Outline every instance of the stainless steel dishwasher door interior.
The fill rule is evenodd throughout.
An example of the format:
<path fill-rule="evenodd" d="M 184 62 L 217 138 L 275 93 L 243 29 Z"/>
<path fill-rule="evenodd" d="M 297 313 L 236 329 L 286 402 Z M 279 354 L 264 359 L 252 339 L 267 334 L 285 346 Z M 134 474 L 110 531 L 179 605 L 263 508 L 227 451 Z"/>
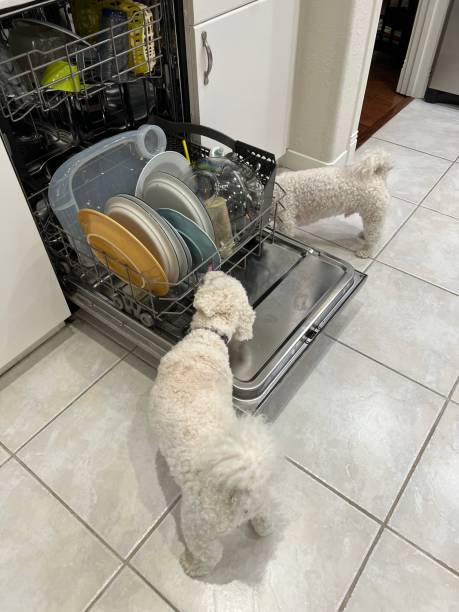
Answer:
<path fill-rule="evenodd" d="M 274 243 L 265 242 L 262 256 L 249 259 L 245 270 L 238 271 L 236 275 L 246 288 L 250 300 L 256 311 L 253 340 L 243 343 L 231 342 L 230 347 L 230 361 L 234 376 L 234 397 L 251 410 L 258 405 L 306 348 L 337 308 L 342 305 L 360 284 L 364 277 L 343 261 L 310 249 L 300 242 L 283 236 Z"/>

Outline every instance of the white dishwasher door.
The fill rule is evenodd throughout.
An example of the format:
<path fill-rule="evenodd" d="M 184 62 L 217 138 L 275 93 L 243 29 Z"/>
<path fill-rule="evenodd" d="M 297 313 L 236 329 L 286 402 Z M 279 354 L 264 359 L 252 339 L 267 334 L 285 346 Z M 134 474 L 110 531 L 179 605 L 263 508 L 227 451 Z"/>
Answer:
<path fill-rule="evenodd" d="M 69 316 L 70 312 L 33 219 L 2 140 L 0 138 L 0 260 L 1 264 L 0 335 L 0 374 L 47 336 Z"/>

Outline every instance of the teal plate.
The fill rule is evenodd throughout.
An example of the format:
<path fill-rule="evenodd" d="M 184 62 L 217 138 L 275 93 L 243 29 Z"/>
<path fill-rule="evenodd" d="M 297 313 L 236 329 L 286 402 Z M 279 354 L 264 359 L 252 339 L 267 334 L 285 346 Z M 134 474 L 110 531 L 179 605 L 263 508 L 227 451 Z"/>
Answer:
<path fill-rule="evenodd" d="M 206 264 L 206 269 L 218 269 L 221 263 L 221 259 L 216 246 L 210 237 L 194 222 L 181 213 L 177 211 L 167 208 L 158 208 L 157 212 L 171 224 L 180 234 L 186 243 L 191 253 L 193 266 L 197 267 L 204 263 Z"/>

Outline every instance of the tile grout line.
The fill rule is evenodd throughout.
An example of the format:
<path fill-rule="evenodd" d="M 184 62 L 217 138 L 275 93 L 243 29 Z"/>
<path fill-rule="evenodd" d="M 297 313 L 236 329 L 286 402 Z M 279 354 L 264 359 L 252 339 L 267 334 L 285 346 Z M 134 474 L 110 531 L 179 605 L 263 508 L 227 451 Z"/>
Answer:
<path fill-rule="evenodd" d="M 0 448 L 4 450 L 8 453 L 8 455 L 12 456 L 13 453 L 5 444 L 0 441 Z"/>
<path fill-rule="evenodd" d="M 452 215 L 444 212 L 437 209 L 432 208 L 424 204 L 420 204 L 419 207 L 425 210 L 433 212 L 453 220 L 455 221 L 459 221 L 459 218 Z"/>
<path fill-rule="evenodd" d="M 11 455 L 7 457 L 3 462 L 3 463 L 0 464 L 0 469 L 2 468 L 9 462 L 14 458 Z"/>
<path fill-rule="evenodd" d="M 380 264 L 392 269 L 400 272 L 414 279 L 418 280 L 438 289 L 439 289 L 457 297 L 459 294 L 447 288 L 440 285 L 436 284 L 431 281 L 425 279 L 412 273 L 397 267 L 395 265 L 391 264 L 385 262 L 380 260 L 375 260 Z"/>
<path fill-rule="evenodd" d="M 159 517 L 153 524 L 152 526 L 148 528 L 144 534 L 125 557 L 125 563 L 128 564 L 135 555 L 145 543 L 156 529 L 162 524 L 171 511 L 173 511 L 179 502 L 181 498 L 181 493 L 178 493 L 174 500 L 169 504 L 164 511 Z"/>
<path fill-rule="evenodd" d="M 405 536 L 396 529 L 389 525 L 385 525 L 385 529 L 392 533 L 399 538 L 414 548 L 434 562 L 442 567 L 446 570 L 450 572 L 458 578 L 459 578 L 459 571 L 456 570 L 437 557 L 436 557 L 427 551 Z"/>
<path fill-rule="evenodd" d="M 156 531 L 165 520 L 176 507 L 182 497 L 180 492 L 175 499 L 152 526 L 138 542 L 127 556 L 125 560 L 124 566 L 129 568 L 132 571 L 140 578 L 155 592 L 176 612 L 180 612 L 169 600 L 166 596 L 162 594 L 160 590 L 155 587 L 135 566 L 131 564 L 133 558 L 150 537 L 154 531 Z"/>
<path fill-rule="evenodd" d="M 124 561 L 122 556 L 109 544 L 103 539 L 101 535 L 78 514 L 73 509 L 70 505 L 66 502 L 43 480 L 20 458 L 14 455 L 14 460 L 16 461 L 49 493 L 77 520 L 93 534 L 105 547 L 109 549 L 112 554 L 122 563 Z"/>
<path fill-rule="evenodd" d="M 103 372 L 68 403 L 65 407 L 13 452 L 0 441 L 0 446 L 10 455 L 1 466 L 14 459 L 50 494 L 81 524 L 104 546 L 113 554 L 120 563 L 118 567 L 108 579 L 85 608 L 85 612 L 90 610 L 119 575 L 124 568 L 128 567 L 135 573 L 172 609 L 179 612 L 171 602 L 133 566 L 129 562 L 134 555 L 173 509 L 180 499 L 180 494 L 169 504 L 161 515 L 146 532 L 128 555 L 124 558 L 90 525 L 44 481 L 16 454 L 21 450 L 84 395 L 118 365 L 136 351 L 137 345 L 129 349 L 118 342 L 114 342 L 125 351 L 112 365 Z"/>
<path fill-rule="evenodd" d="M 368 359 L 390 371 L 396 374 L 434 394 L 443 400 L 447 399 L 447 395 L 443 394 L 436 390 L 431 388 L 424 384 L 386 364 L 367 354 L 339 339 L 331 335 L 326 330 L 322 333 L 328 338 L 347 348 Z"/>
<path fill-rule="evenodd" d="M 409 202 L 415 206 L 413 210 L 405 220 L 394 233 L 391 237 L 376 254 L 373 259 L 372 263 L 368 266 L 367 271 L 374 261 L 380 261 L 377 259 L 382 253 L 389 245 L 407 223 L 419 209 L 422 205 L 425 200 L 436 187 L 439 183 L 444 177 L 447 173 L 451 167 L 451 166 L 444 171 L 418 203 Z M 391 194 L 389 194 L 393 197 L 398 197 Z"/>
<path fill-rule="evenodd" d="M 95 385 L 99 382 L 117 366 L 131 354 L 134 349 L 128 350 L 123 347 L 127 351 L 93 381 L 90 383 L 66 405 L 44 425 L 31 436 L 14 451 L 11 451 L 14 456 L 19 452 L 60 416 L 72 406 Z"/>
<path fill-rule="evenodd" d="M 7 455 L 6 459 L 1 463 L 0 464 L 0 469 L 8 463 L 13 457 L 13 455 L 11 451 L 0 441 L 0 450 L 4 450 Z"/>
<path fill-rule="evenodd" d="M 164 600 L 171 608 L 175 612 L 182 612 L 175 606 L 159 591 L 156 588 L 150 581 L 148 578 L 147 578 L 134 566 L 127 564 L 126 566 L 132 571 L 148 586 Z"/>
<path fill-rule="evenodd" d="M 412 467 L 403 483 L 398 495 L 391 507 L 387 516 L 375 537 L 339 607 L 338 612 L 342 612 L 350 599 L 359 579 L 365 568 L 372 553 L 391 517 L 394 510 L 410 479 L 440 420 L 452 396 L 457 383 L 455 383 L 447 398 L 438 392 L 377 360 L 348 345 L 327 333 L 324 334 L 333 340 L 371 360 L 433 393 L 445 400 L 418 454 Z M 364 272 L 366 275 L 375 262 L 377 262 L 383 265 L 387 265 L 377 259 L 381 254 L 400 232 L 434 189 L 450 169 L 454 162 L 451 162 L 448 166 L 418 203 L 408 202 L 414 206 L 412 211 L 382 247 L 377 252 Z M 426 283 L 456 295 L 448 290 L 410 274 L 400 270 L 400 272 Z M 307 232 L 314 236 L 329 243 L 345 249 L 342 245 L 318 236 L 312 232 Z M 326 487 L 333 491 L 333 488 L 322 482 Z M 344 500 L 349 501 L 345 496 L 340 495 Z M 356 508 L 361 509 L 358 504 L 353 504 Z M 291 462 L 300 469 L 302 468 L 294 462 Z M 314 475 L 303 469 L 313 478 Z M 426 552 L 419 547 L 416 547 L 422 552 Z M 320 478 L 314 478 L 319 482 L 321 482 Z M 391 197 L 397 197 L 397 196 L 391 193 Z M 432 556 L 433 561 L 437 560 Z M 448 570 L 448 565 L 444 567 Z M 403 198 L 399 198 L 406 202 Z"/>
<path fill-rule="evenodd" d="M 384 530 L 387 529 L 402 539 L 407 543 L 411 545 L 427 557 L 455 575 L 459 577 L 459 572 L 449 566 L 444 562 L 427 551 L 404 536 L 395 529 L 379 518 L 371 513 L 367 510 L 319 477 L 299 463 L 290 457 L 286 456 L 286 461 L 335 494 L 357 510 L 361 512 L 380 526 L 380 528 L 362 562 L 369 556 L 376 545 Z M 341 606 L 349 601 L 350 595 L 341 605 L 338 612 L 345 610 Z M 353 580 L 354 588 L 358 580 Z M 362 572 L 358 570 L 359 578 Z"/>
<path fill-rule="evenodd" d="M 125 567 L 122 563 L 113 573 L 104 583 L 90 600 L 88 604 L 83 608 L 83 612 L 88 612 L 100 599 L 114 581 L 121 573 Z"/>
<path fill-rule="evenodd" d="M 415 213 L 422 205 L 423 201 L 442 179 L 447 170 L 446 170 L 420 202 L 413 210 L 391 237 L 380 249 L 372 259 L 368 267 L 363 271 L 366 275 L 375 262 L 387 267 L 391 268 L 404 274 L 438 289 L 445 291 L 450 294 L 457 297 L 457 294 L 445 288 L 405 271 L 385 263 L 377 259 L 381 254 L 389 245 Z M 366 357 L 387 368 L 418 384 L 444 398 L 445 396 L 400 372 L 350 346 L 326 332 L 323 332 L 326 336 L 336 341 Z M 326 241 L 341 248 L 345 248 L 338 244 L 331 241 Z M 324 239 L 319 236 L 315 236 L 323 241 Z"/>
<path fill-rule="evenodd" d="M 426 199 L 442 180 L 449 171 L 453 165 L 450 165 L 439 177 L 432 186 L 417 204 L 413 202 L 411 202 L 415 207 L 414 209 L 407 218 L 396 231 L 392 236 L 386 243 L 377 253 L 373 259 L 373 261 L 379 261 L 380 263 L 384 263 L 377 259 L 399 233 L 400 231 L 417 211 L 421 208 L 428 208 L 423 206 L 423 204 Z M 396 197 L 398 196 L 393 196 L 391 193 L 391 197 Z M 372 265 L 371 263 L 367 269 Z"/>
<path fill-rule="evenodd" d="M 379 518 L 337 489 L 312 472 L 294 459 L 288 456 L 285 457 L 287 462 L 294 466 L 311 478 L 345 501 L 354 508 L 362 513 L 369 518 L 376 522 L 378 524 L 382 526 L 383 520 Z"/>
<path fill-rule="evenodd" d="M 421 199 L 418 203 L 402 200 L 411 204 L 415 207 L 405 220 L 394 233 L 390 238 L 375 255 L 367 269 L 374 263 L 381 254 L 389 245 L 395 237 L 399 234 L 402 229 L 422 205 L 425 200 L 435 188 L 444 177 L 447 173 L 451 167 L 450 165 L 439 177 L 432 186 L 427 192 Z M 390 193 L 391 197 L 398 197 Z"/>
<path fill-rule="evenodd" d="M 173 510 L 181 498 L 179 493 L 170 505 L 169 504 L 161 515 L 146 532 L 125 558 L 121 566 L 107 580 L 97 592 L 86 606 L 83 612 L 89 612 L 113 583 L 122 571 L 123 569 L 127 568 L 134 572 L 140 578 L 175 611 L 176 609 L 167 598 L 136 569 L 130 562 L 133 557 L 157 528 L 160 526 L 165 519 Z"/>
<path fill-rule="evenodd" d="M 152 589 L 175 610 L 177 609 L 148 581 L 140 573 L 136 568 L 129 563 L 131 553 L 125 558 L 119 553 L 89 524 L 43 480 L 25 463 L 17 456 L 12 455 L 10 459 L 15 460 L 24 469 L 50 494 L 84 527 L 105 547 L 111 552 L 120 563 L 118 569 L 102 587 L 105 591 L 122 569 L 127 566 L 147 582 Z M 179 501 L 180 494 L 164 511 L 147 532 L 149 537 L 162 522 Z M 137 544 L 133 549 L 137 553 Z M 144 544 L 146 533 L 142 538 Z M 91 601 L 89 605 L 96 603 Z"/>
<path fill-rule="evenodd" d="M 408 222 L 411 219 L 418 209 L 419 205 L 412 203 L 414 207 L 413 209 L 406 218 L 395 231 L 390 237 L 381 247 L 377 252 L 372 259 L 372 263 L 371 262 L 369 268 L 374 261 L 377 261 L 377 258 L 400 232 L 405 226 Z"/>
<path fill-rule="evenodd" d="M 338 608 L 336 612 L 343 612 L 345 609 L 363 572 L 373 552 L 381 537 L 384 530 L 384 524 L 381 524 L 363 559 L 361 564 L 357 571 Z"/>
<path fill-rule="evenodd" d="M 406 476 L 384 520 L 380 530 L 376 536 L 371 549 L 370 553 L 366 555 L 337 611 L 343 612 L 353 593 L 360 577 L 364 570 L 375 547 L 385 528 L 398 535 L 398 533 L 388 525 L 389 522 L 418 465 L 433 436 L 459 381 L 458 377 L 438 413 L 422 445 L 415 458 L 413 463 Z M 436 563 L 436 559 L 432 555 L 426 554 Z M 447 570 L 451 569 L 447 565 L 439 564 Z M 425 552 L 421 547 L 415 546 L 418 551 Z M 409 540 L 405 539 L 406 542 L 410 544 Z M 456 575 L 454 571 L 452 575 Z"/>
<path fill-rule="evenodd" d="M 440 176 L 436 181 L 434 184 L 428 191 L 421 199 L 417 206 L 418 208 L 422 205 L 425 200 L 449 171 L 451 169 L 452 165 L 452 163 Z"/>
<path fill-rule="evenodd" d="M 438 413 L 420 449 L 417 454 L 411 467 L 408 472 L 394 501 L 384 521 L 384 525 L 388 524 L 395 510 L 397 505 L 405 490 L 423 455 L 430 442 L 444 413 L 456 386 L 458 379 L 455 382 Z"/>
<path fill-rule="evenodd" d="M 372 136 L 373 139 L 400 147 L 419 153 L 449 162 L 451 166 L 457 160 L 451 160 L 445 157 L 444 157 L 430 153 L 401 144 L 393 142 L 393 141 L 381 138 L 382 137 Z"/>

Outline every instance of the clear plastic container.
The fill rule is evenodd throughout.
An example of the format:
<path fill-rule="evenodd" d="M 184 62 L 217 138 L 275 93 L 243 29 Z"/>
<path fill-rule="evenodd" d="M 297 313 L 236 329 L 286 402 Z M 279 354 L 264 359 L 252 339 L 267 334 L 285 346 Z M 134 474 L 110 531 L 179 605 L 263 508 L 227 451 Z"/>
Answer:
<path fill-rule="evenodd" d="M 56 170 L 50 181 L 48 192 L 49 203 L 63 229 L 78 241 L 77 249 L 90 256 L 91 252 L 78 221 L 78 211 L 82 208 L 92 208 L 103 212 L 105 202 L 112 196 L 122 193 L 134 195 L 138 177 L 146 163 L 155 155 L 165 150 L 167 139 L 162 129 L 153 125 L 143 125 L 138 130 L 130 131 L 108 138 L 78 153 L 70 158 Z"/>

